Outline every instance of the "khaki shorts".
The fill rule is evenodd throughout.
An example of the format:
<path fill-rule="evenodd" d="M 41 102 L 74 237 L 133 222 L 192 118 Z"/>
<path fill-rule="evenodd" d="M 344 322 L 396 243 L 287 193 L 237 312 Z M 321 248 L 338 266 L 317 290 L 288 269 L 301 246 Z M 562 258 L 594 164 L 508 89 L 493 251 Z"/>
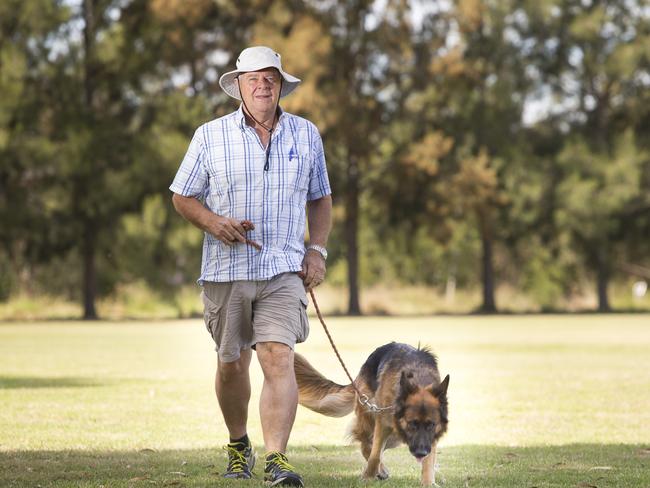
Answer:
<path fill-rule="evenodd" d="M 204 282 L 201 296 L 204 304 L 204 316 L 206 327 L 214 340 L 220 361 L 225 362 L 232 362 L 239 359 L 241 350 L 253 348 L 259 342 L 277 342 L 285 344 L 293 349 L 296 343 L 305 341 L 309 332 L 309 327 L 306 309 L 308 302 L 302 280 L 294 273 L 284 273 L 264 281 L 239 281 L 222 283 L 214 282 Z"/>

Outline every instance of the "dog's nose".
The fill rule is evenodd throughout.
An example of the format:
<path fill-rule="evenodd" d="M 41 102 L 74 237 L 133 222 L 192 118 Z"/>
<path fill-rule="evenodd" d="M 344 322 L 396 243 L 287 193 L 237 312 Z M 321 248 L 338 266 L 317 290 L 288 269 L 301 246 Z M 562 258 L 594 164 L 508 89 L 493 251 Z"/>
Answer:
<path fill-rule="evenodd" d="M 412 454 L 416 459 L 420 460 L 425 457 L 429 454 L 431 450 L 429 446 L 420 446 L 410 449 L 410 450 Z"/>

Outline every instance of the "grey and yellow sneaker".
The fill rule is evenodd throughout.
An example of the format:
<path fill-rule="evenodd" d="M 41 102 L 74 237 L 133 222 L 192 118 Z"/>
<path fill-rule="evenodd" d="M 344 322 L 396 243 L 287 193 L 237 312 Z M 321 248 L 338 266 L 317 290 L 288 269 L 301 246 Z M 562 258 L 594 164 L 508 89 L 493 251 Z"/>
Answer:
<path fill-rule="evenodd" d="M 266 454 L 265 471 L 265 480 L 269 486 L 285 486 L 304 487 L 304 483 L 302 477 L 296 472 L 294 467 L 289 464 L 285 454 L 275 451 L 277 452 L 270 452 Z"/>
<path fill-rule="evenodd" d="M 233 442 L 235 443 L 230 443 L 222 448 L 228 452 L 228 465 L 226 471 L 223 475 L 224 478 L 235 479 L 250 479 L 252 476 L 252 471 L 254 467 L 256 458 L 252 446 L 243 442 Z"/>

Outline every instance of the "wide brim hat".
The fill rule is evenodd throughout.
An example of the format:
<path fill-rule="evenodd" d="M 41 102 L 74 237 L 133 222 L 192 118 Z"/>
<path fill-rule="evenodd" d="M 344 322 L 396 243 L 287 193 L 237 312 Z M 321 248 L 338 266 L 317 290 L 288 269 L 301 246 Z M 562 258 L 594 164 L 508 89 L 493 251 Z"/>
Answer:
<path fill-rule="evenodd" d="M 236 69 L 222 75 L 219 80 L 219 84 L 226 94 L 238 100 L 241 100 L 241 96 L 236 78 L 242 73 L 257 71 L 262 69 L 271 68 L 277 68 L 283 79 L 280 98 L 288 95 L 296 88 L 301 81 L 300 79 L 287 73 L 282 69 L 281 62 L 281 56 L 270 48 L 263 46 L 256 46 L 244 49 L 241 53 L 236 62 Z"/>

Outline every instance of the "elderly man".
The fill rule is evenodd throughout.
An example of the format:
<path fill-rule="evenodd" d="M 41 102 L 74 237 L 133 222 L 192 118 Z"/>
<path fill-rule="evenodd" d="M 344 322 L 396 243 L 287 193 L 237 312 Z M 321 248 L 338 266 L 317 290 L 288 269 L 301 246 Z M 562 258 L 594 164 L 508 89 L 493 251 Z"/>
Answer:
<path fill-rule="evenodd" d="M 223 75 L 219 83 L 226 94 L 242 102 L 237 111 L 198 127 L 171 187 L 175 209 L 186 219 L 205 232 L 200 282 L 202 286 L 206 326 L 215 341 L 218 359 L 215 387 L 218 400 L 229 433 L 227 478 L 249 479 L 256 459 L 247 432 L 248 405 L 251 393 L 249 370 L 252 354 L 255 350 L 264 375 L 260 401 L 260 415 L 265 447 L 265 478 L 271 485 L 303 486 L 303 479 L 288 462 L 285 452 L 296 413 L 298 393 L 293 368 L 293 347 L 307 338 L 309 327 L 306 313 L 307 299 L 305 289 L 319 285 L 325 277 L 326 245 L 331 225 L 331 194 L 321 137 L 313 123 L 281 110 L 278 100 L 293 91 L 301 81 L 282 70 L 280 55 L 269 48 L 260 46 L 244 49 L 237 60 L 236 69 Z M 310 245 L 304 247 L 307 207 Z M 260 244 L 261 249 L 251 246 L 251 242 Z"/>

